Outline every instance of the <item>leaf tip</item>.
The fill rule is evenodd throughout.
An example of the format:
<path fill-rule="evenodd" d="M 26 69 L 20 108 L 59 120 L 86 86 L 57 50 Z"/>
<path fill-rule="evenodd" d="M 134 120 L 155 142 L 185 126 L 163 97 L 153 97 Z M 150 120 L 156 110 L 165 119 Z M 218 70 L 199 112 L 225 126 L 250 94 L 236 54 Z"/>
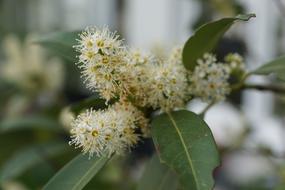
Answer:
<path fill-rule="evenodd" d="M 250 14 L 240 14 L 236 16 L 236 20 L 237 19 L 245 21 L 249 21 L 251 18 L 255 18 L 256 16 L 256 14 L 252 13 L 248 13 Z"/>

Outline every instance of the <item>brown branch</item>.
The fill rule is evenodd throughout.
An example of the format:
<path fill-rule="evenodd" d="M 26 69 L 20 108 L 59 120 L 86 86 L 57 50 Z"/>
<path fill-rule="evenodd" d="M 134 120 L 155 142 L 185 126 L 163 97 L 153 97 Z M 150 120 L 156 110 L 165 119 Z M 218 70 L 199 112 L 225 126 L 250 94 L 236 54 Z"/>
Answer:
<path fill-rule="evenodd" d="M 275 85 L 271 85 L 255 84 L 245 84 L 243 85 L 242 85 L 240 89 L 244 89 L 245 90 L 249 89 L 256 90 L 265 91 L 269 91 L 277 93 L 285 94 L 285 86 Z"/>

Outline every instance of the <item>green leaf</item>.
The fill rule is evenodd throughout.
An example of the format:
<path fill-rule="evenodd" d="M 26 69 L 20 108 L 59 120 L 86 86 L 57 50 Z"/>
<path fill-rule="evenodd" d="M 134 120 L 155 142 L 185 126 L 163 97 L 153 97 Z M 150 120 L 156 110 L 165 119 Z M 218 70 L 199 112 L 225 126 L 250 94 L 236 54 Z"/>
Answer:
<path fill-rule="evenodd" d="M 99 109 L 103 109 L 107 107 L 106 102 L 107 101 L 99 97 L 99 95 L 95 95 L 93 96 L 78 102 L 74 103 L 70 106 L 70 110 L 74 113 L 77 114 L 84 109 L 91 108 L 91 107 L 96 110 Z"/>
<path fill-rule="evenodd" d="M 35 43 L 37 43 L 41 45 L 51 52 L 52 53 L 65 59 L 72 62 L 77 62 L 76 56 L 76 52 L 73 46 L 77 44 L 76 40 L 78 37 L 79 32 L 77 31 L 73 31 L 75 32 L 59 32 L 47 35 L 42 37 L 35 40 Z"/>
<path fill-rule="evenodd" d="M 15 118 L 7 119 L 1 122 L 0 125 L 0 133 L 8 132 L 17 130 L 28 129 L 35 129 L 54 130 L 60 130 L 61 128 L 59 124 L 55 121 L 49 118 L 48 118 L 41 116 L 26 116 L 28 117 L 19 118 Z"/>
<path fill-rule="evenodd" d="M 48 157 L 56 156 L 57 155 L 63 153 L 67 146 L 65 142 L 54 142 L 50 143 L 35 145 L 30 146 L 14 153 L 14 155 L 2 166 L 0 174 L 0 182 L 4 182 L 3 181 L 12 179 L 21 175 L 22 173 L 31 168 L 42 161 Z"/>
<path fill-rule="evenodd" d="M 152 132 L 154 143 L 162 163 L 165 163 L 177 173 L 180 183 L 184 189 L 199 190 L 208 190 L 213 188 L 214 182 L 212 175 L 213 170 L 219 165 L 219 156 L 215 142 L 211 132 L 207 125 L 202 119 L 201 117 L 192 112 L 184 110 L 174 112 L 157 116 L 152 123 Z"/>
<path fill-rule="evenodd" d="M 251 74 L 266 75 L 271 74 L 275 74 L 279 79 L 284 80 L 285 80 L 285 56 L 282 56 L 278 58 L 267 63 L 263 65 L 257 69 L 251 72 Z"/>
<path fill-rule="evenodd" d="M 187 41 L 184 46 L 182 54 L 183 63 L 185 67 L 189 70 L 193 70 L 195 67 L 197 63 L 197 59 L 201 58 L 202 57 L 204 53 L 212 51 L 215 46 L 219 40 L 224 34 L 235 22 L 236 21 L 240 20 L 241 21 L 248 21 L 250 18 L 255 17 L 255 14 L 248 14 L 244 15 L 239 15 L 233 18 L 224 18 L 217 21 L 211 22 L 201 26 Z"/>
<path fill-rule="evenodd" d="M 137 190 L 142 190 L 176 190 L 178 185 L 178 182 L 175 175 L 172 170 L 165 165 L 160 163 L 159 158 L 155 155 L 154 155 L 146 166 L 145 170 L 142 177 L 139 182 Z"/>
<path fill-rule="evenodd" d="M 79 190 L 83 188 L 93 177 L 105 164 L 109 159 L 109 158 L 104 156 L 100 157 L 94 157 L 90 159 L 88 159 L 88 155 L 86 155 L 80 154 L 61 169 L 44 187 L 43 189 L 46 190 L 60 190 L 64 189 L 73 190 Z"/>

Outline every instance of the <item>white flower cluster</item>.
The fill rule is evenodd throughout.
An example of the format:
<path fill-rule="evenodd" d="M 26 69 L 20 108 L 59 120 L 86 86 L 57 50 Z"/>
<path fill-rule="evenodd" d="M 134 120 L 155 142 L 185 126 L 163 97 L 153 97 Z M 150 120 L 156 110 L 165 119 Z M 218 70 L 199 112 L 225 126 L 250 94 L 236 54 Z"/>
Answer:
<path fill-rule="evenodd" d="M 99 156 L 106 152 L 109 156 L 114 153 L 121 153 L 133 146 L 138 142 L 140 136 L 147 136 L 149 131 L 148 122 L 143 113 L 135 107 L 150 107 L 167 111 L 184 106 L 187 92 L 187 73 L 181 61 L 181 49 L 177 48 L 172 51 L 169 57 L 164 60 L 157 58 L 152 55 L 145 54 L 137 50 L 131 50 L 125 46 L 123 42 L 116 33 L 112 33 L 106 27 L 101 30 L 97 28 L 88 28 L 80 35 L 79 44 L 75 46 L 76 50 L 80 53 L 79 58 L 79 66 L 82 70 L 82 74 L 85 80 L 87 87 L 100 93 L 101 97 L 108 101 L 114 98 L 118 98 L 119 102 L 105 110 L 101 111 L 95 111 L 89 110 L 79 116 L 74 120 L 72 128 L 72 139 L 71 144 L 75 144 L 78 147 L 82 147 L 84 153 L 88 152 L 92 156 L 94 153 Z M 140 134 L 137 129 L 140 129 Z"/>
<path fill-rule="evenodd" d="M 127 62 L 126 61 L 126 56 L 127 52 L 122 40 L 119 40 L 119 36 L 115 32 L 111 33 L 107 28 L 100 30 L 96 28 L 88 28 L 80 35 L 79 44 L 74 47 L 80 52 L 79 59 L 80 68 L 82 69 L 82 74 L 87 84 L 87 87 L 93 90 L 99 91 L 102 97 L 108 101 L 113 98 L 125 92 L 121 82 L 121 71 Z"/>
<path fill-rule="evenodd" d="M 89 153 L 90 156 L 96 155 L 99 156 L 105 155 L 110 156 L 114 153 L 121 153 L 129 149 L 138 142 L 139 138 L 137 132 L 141 127 L 141 130 L 147 126 L 148 120 L 144 117 L 143 113 L 131 104 L 127 102 L 118 102 L 111 106 L 105 110 L 93 111 L 92 109 L 80 114 L 72 123 L 73 127 L 71 131 L 72 134 L 70 144 L 75 144 L 76 147 L 82 148 L 84 153 Z"/>
<path fill-rule="evenodd" d="M 198 65 L 196 66 L 194 71 L 190 77 L 190 86 L 189 91 L 193 96 L 201 98 L 204 102 L 211 103 L 223 100 L 227 94 L 229 94 L 230 90 L 228 80 L 230 76 L 230 69 L 227 65 L 217 62 L 216 56 L 206 53 L 203 58 L 198 60 Z"/>
<path fill-rule="evenodd" d="M 124 45 L 117 34 L 110 32 L 106 27 L 101 30 L 97 28 L 88 28 L 80 35 L 79 44 L 75 46 L 79 54 L 79 67 L 82 69 L 82 73 L 89 88 L 99 92 L 102 97 L 108 101 L 116 97 L 133 98 L 137 106 L 148 106 L 156 109 L 160 108 L 164 110 L 170 110 L 184 105 L 184 100 L 186 96 L 187 88 L 187 78 L 186 71 L 181 62 L 181 49 L 175 48 L 168 59 L 164 60 L 158 59 L 150 55 L 145 55 L 138 51 L 130 50 Z"/>
<path fill-rule="evenodd" d="M 89 110 L 79 115 L 73 123 L 71 144 L 81 147 L 85 153 L 101 155 L 106 151 L 109 156 L 115 153 L 119 153 L 123 152 L 136 144 L 141 136 L 146 136 L 149 130 L 148 121 L 145 117 L 143 112 L 139 111 L 137 107 L 160 109 L 163 111 L 170 111 L 175 109 L 184 107 L 189 99 L 189 95 L 202 98 L 206 102 L 218 101 L 224 99 L 225 95 L 229 93 L 229 85 L 227 81 L 229 77 L 229 68 L 222 64 L 217 63 L 216 58 L 210 54 L 205 54 L 204 59 L 198 60 L 198 64 L 193 73 L 188 73 L 182 63 L 182 48 L 174 48 L 169 54 L 169 56 L 157 56 L 143 53 L 137 50 L 127 48 L 123 42 L 116 33 L 112 33 L 106 27 L 101 30 L 97 28 L 87 28 L 79 37 L 78 43 L 75 47 L 79 53 L 79 66 L 82 70 L 82 74 L 88 88 L 97 91 L 107 102 L 112 99 L 119 99 L 119 103 L 116 103 L 105 110 L 97 111 Z"/>

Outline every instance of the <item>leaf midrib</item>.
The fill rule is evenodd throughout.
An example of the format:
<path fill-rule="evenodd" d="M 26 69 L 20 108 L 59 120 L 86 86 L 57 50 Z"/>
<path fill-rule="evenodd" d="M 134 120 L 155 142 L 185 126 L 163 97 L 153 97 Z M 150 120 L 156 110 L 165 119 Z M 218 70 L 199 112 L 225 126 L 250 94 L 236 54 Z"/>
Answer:
<path fill-rule="evenodd" d="M 73 186 L 72 190 L 76 190 L 77 188 L 81 183 L 86 176 L 88 176 L 93 170 L 95 166 L 96 168 L 97 164 L 98 163 L 104 158 L 103 155 L 100 159 L 96 160 L 96 161 L 93 166 L 91 166 L 89 170 L 78 180 L 78 184 L 77 182 L 74 187 Z"/>
<path fill-rule="evenodd" d="M 197 175 L 194 169 L 191 157 L 189 152 L 188 151 L 186 144 L 184 140 L 181 132 L 176 124 L 176 123 L 171 114 L 172 113 L 167 113 L 167 114 L 171 121 L 174 127 L 178 134 L 182 145 L 184 150 L 185 150 L 186 155 L 188 163 L 189 163 L 191 170 L 193 174 L 194 179 L 196 186 L 197 189 L 200 189 L 198 184 L 198 180 Z"/>

